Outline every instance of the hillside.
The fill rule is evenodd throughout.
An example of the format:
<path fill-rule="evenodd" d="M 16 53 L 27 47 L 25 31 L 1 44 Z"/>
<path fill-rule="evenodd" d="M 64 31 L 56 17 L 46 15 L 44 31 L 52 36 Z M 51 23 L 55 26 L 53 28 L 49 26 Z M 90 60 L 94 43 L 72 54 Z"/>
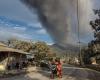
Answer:
<path fill-rule="evenodd" d="M 77 55 L 77 54 L 79 51 L 78 47 L 70 45 L 65 46 L 67 47 L 62 47 L 56 44 L 54 44 L 50 46 L 51 50 L 55 52 L 55 54 L 56 52 L 58 56 L 62 56 L 70 53 L 73 55 Z"/>

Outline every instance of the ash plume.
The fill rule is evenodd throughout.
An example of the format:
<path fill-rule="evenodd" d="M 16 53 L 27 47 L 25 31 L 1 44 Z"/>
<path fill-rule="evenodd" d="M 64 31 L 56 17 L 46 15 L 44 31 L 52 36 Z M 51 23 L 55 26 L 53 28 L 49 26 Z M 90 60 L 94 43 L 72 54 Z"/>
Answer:
<path fill-rule="evenodd" d="M 60 45 L 65 45 L 68 43 L 68 39 L 70 42 L 70 38 L 72 36 L 69 36 L 70 31 L 71 33 L 72 31 L 74 35 L 73 29 L 76 25 L 77 26 L 76 16 L 77 14 L 77 0 L 20 0 L 28 6 L 31 10 L 36 9 L 38 14 L 39 18 L 41 21 L 43 25 L 43 26 L 51 36 L 55 42 L 56 43 Z M 92 1 L 88 0 L 80 0 L 81 2 L 79 3 L 81 7 L 80 8 L 79 10 L 81 11 L 79 12 L 80 14 L 79 16 L 81 17 L 82 15 L 81 21 L 82 25 L 87 24 L 88 26 L 87 21 L 88 20 L 85 20 L 88 14 L 86 13 L 87 11 L 87 9 L 84 9 L 86 8 L 88 7 L 88 8 L 91 9 L 91 6 L 89 6 L 91 5 L 87 6 L 86 2 L 87 3 L 88 1 L 90 5 L 91 4 L 90 2 Z M 85 28 L 86 30 L 87 28 L 88 27 L 84 27 L 84 28 L 81 28 L 83 29 Z M 85 11 L 86 14 L 84 14 Z M 84 7 L 86 7 L 84 8 L 82 8 Z M 75 40 L 71 40 L 73 41 Z M 72 39 L 74 38 L 71 38 Z"/>

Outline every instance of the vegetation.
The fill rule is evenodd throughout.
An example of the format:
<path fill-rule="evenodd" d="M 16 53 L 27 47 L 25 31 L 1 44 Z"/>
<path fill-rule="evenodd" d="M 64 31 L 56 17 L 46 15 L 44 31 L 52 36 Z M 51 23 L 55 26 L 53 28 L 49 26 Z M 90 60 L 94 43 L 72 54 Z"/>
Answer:
<path fill-rule="evenodd" d="M 7 43 L 9 47 L 15 48 L 16 49 L 23 50 L 23 51 L 31 53 L 35 55 L 35 59 L 38 61 L 48 58 L 50 58 L 56 56 L 56 53 L 53 52 L 45 42 L 37 41 L 39 42 L 25 41 L 15 39 L 11 39 L 7 41 L 9 42 Z"/>
<path fill-rule="evenodd" d="M 37 60 L 43 60 L 46 56 L 47 58 L 47 54 L 48 54 L 50 49 L 49 49 L 48 45 L 44 42 L 36 42 L 34 45 L 34 49 L 36 52 L 35 51 L 35 56 Z"/>
<path fill-rule="evenodd" d="M 96 61 L 98 61 L 96 62 L 100 64 L 100 10 L 94 10 L 94 14 L 99 17 L 95 19 L 96 20 L 90 21 L 90 24 L 94 32 L 94 40 L 93 40 L 88 44 L 88 48 L 87 48 L 83 50 L 84 56 L 83 54 L 83 59 L 86 65 L 87 64 L 91 63 L 91 58 L 95 58 Z"/>
<path fill-rule="evenodd" d="M 23 41 L 15 39 L 11 39 L 9 40 L 8 41 L 8 46 L 16 49 L 22 50 L 26 52 L 30 52 L 33 48 L 34 50 L 34 44 L 31 42 Z"/>

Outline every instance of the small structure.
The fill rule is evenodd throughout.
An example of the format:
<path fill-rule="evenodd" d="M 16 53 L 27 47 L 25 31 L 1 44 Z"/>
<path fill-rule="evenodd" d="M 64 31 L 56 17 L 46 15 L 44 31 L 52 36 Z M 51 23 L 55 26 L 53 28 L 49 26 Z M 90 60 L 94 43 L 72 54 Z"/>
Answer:
<path fill-rule="evenodd" d="M 97 65 L 96 60 L 93 56 L 91 59 L 91 64 L 93 65 Z"/>
<path fill-rule="evenodd" d="M 26 61 L 27 60 L 27 56 L 25 56 L 29 54 L 29 53 L 21 51 L 22 50 L 19 50 L 7 47 L 7 46 L 1 43 L 0 44 L 0 71 L 4 71 L 8 69 L 12 69 L 17 65 L 18 67 L 18 64 L 22 64 L 21 63 Z"/>

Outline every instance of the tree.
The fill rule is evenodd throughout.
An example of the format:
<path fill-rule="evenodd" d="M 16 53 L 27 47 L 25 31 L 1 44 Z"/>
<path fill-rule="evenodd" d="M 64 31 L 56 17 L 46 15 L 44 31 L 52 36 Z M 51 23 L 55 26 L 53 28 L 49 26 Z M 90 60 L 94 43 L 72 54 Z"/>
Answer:
<path fill-rule="evenodd" d="M 88 49 L 86 50 L 84 50 L 84 62 L 86 63 L 90 63 L 90 59 L 93 58 L 95 58 L 97 60 L 98 55 L 100 55 L 100 10 L 94 10 L 94 14 L 99 17 L 94 20 L 90 21 L 91 28 L 93 29 L 94 33 L 94 40 L 91 41 L 88 45 Z M 100 57 L 99 58 L 100 60 Z"/>
<path fill-rule="evenodd" d="M 35 48 L 34 48 L 36 52 L 36 54 L 35 55 L 37 60 L 41 60 L 45 58 L 46 56 L 47 58 L 47 55 L 50 49 L 48 45 L 44 42 L 36 42 L 34 45 Z"/>
<path fill-rule="evenodd" d="M 98 16 L 98 18 L 94 19 L 96 20 L 90 21 L 90 24 L 92 28 L 94 31 L 94 36 L 95 40 L 92 40 L 90 44 L 89 43 L 90 46 L 88 47 L 92 49 L 91 50 L 95 53 L 99 52 L 100 54 L 100 10 L 94 10 L 94 14 Z"/>
<path fill-rule="evenodd" d="M 16 49 L 22 50 L 26 52 L 33 53 L 35 55 L 35 59 L 38 60 L 42 60 L 46 58 L 46 57 L 50 57 L 52 55 L 49 55 L 50 49 L 48 45 L 44 42 L 39 41 L 34 43 L 33 42 L 29 42 L 15 39 L 12 39 L 8 40 L 8 46 Z M 53 53 L 52 51 L 51 53 Z M 55 57 L 55 54 L 54 55 Z"/>
<path fill-rule="evenodd" d="M 31 42 L 24 41 L 15 39 L 11 39 L 9 40 L 8 41 L 8 46 L 16 49 L 22 50 L 26 52 L 30 52 L 31 50 L 31 53 L 34 48 L 34 44 Z"/>

